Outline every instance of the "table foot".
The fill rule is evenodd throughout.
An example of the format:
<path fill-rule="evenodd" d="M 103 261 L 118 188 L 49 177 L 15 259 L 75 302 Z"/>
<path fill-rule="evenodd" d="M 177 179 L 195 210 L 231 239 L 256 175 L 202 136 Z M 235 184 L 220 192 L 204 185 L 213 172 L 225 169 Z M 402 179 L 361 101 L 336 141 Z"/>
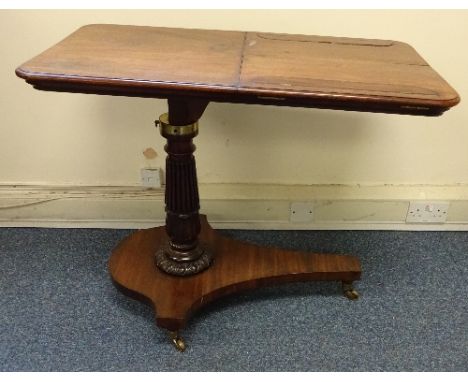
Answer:
<path fill-rule="evenodd" d="M 188 276 L 175 276 L 168 274 L 157 267 L 155 263 L 155 254 L 167 242 L 168 238 L 164 227 L 140 230 L 126 238 L 114 250 L 109 261 L 109 270 L 113 281 L 122 292 L 151 304 L 155 311 L 157 325 L 170 331 L 175 332 L 184 328 L 189 318 L 200 308 L 210 302 L 225 295 L 269 285 L 288 282 L 320 280 L 340 281 L 347 285 L 360 278 L 361 270 L 359 261 L 356 257 L 347 255 L 317 254 L 274 248 L 268 248 L 232 239 L 219 234 L 210 227 L 205 216 L 201 214 L 201 226 L 200 243 L 214 254 L 212 265 L 200 273 Z"/>
<path fill-rule="evenodd" d="M 180 336 L 178 331 L 173 331 L 169 332 L 171 339 L 172 342 L 175 347 L 178 351 L 183 352 L 186 350 L 186 346 L 185 342 Z"/>
<path fill-rule="evenodd" d="M 352 282 L 342 282 L 342 287 L 344 296 L 351 300 L 357 300 L 359 297 L 359 293 L 354 289 L 353 284 Z"/>

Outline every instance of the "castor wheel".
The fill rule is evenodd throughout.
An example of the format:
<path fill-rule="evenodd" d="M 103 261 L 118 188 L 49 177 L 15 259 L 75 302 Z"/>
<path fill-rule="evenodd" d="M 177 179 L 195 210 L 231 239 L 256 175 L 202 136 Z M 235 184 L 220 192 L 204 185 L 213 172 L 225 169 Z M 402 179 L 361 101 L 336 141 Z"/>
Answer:
<path fill-rule="evenodd" d="M 359 294 L 353 287 L 352 283 L 343 282 L 342 285 L 344 296 L 351 300 L 356 300 L 359 298 Z"/>
<path fill-rule="evenodd" d="M 172 342 L 177 350 L 181 352 L 184 352 L 186 348 L 186 345 L 183 339 L 180 337 L 178 332 L 170 332 L 170 334 Z"/>

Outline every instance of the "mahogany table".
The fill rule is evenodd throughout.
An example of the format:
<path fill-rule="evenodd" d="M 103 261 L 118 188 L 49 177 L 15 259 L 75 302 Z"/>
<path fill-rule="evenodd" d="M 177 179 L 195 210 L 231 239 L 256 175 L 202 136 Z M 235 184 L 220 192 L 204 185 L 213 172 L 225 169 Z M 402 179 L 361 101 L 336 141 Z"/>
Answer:
<path fill-rule="evenodd" d="M 167 144 L 165 203 L 166 201 L 166 227 L 139 230 L 120 243 L 110 256 L 109 269 L 112 280 L 124 292 L 154 305 L 158 326 L 170 330 L 174 345 L 184 351 L 185 345 L 178 332 L 197 309 L 215 299 L 228 294 L 273 283 L 316 280 L 334 280 L 342 282 L 345 295 L 352 300 L 359 297 L 351 283 L 361 277 L 360 261 L 352 255 L 314 254 L 263 247 L 230 239 L 219 234 L 210 227 L 205 216 L 199 214 L 199 200 L 193 140 L 198 133 L 198 122 L 209 102 L 220 102 L 320 108 L 431 116 L 438 116 L 459 102 L 459 96 L 408 44 L 394 41 L 248 32 L 186 29 L 114 25 L 86 25 L 57 44 L 18 68 L 15 73 L 39 90 L 139 97 L 163 98 L 168 100 L 168 113 L 161 115 L 157 123 Z"/>

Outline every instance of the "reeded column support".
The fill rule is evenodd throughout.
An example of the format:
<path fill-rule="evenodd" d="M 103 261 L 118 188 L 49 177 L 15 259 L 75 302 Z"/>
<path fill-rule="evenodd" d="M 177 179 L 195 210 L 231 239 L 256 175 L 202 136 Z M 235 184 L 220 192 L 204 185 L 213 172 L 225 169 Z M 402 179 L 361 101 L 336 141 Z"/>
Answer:
<path fill-rule="evenodd" d="M 192 275 L 200 272 L 209 267 L 213 257 L 212 253 L 198 241 L 198 237 L 200 233 L 199 199 L 195 160 L 193 153 L 196 149 L 192 139 L 198 135 L 198 120 L 199 116 L 190 109 L 191 104 L 187 102 L 169 100 L 169 113 L 162 114 L 157 122 L 162 136 L 168 140 L 164 150 L 168 153 L 166 160 L 166 187 L 165 192 L 166 214 L 166 231 L 169 238 L 168 242 L 156 251 L 156 265 L 165 272 L 174 275 L 181 276 Z"/>

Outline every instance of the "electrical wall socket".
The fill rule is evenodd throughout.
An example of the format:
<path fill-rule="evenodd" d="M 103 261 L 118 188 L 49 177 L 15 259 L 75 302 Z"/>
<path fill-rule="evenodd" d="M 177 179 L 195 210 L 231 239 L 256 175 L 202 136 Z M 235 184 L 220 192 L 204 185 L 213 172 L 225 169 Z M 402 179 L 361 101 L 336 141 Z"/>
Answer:
<path fill-rule="evenodd" d="M 142 186 L 150 188 L 160 188 L 161 186 L 161 170 L 158 166 L 157 168 L 142 168 L 141 171 L 141 182 Z"/>
<path fill-rule="evenodd" d="M 306 223 L 314 221 L 314 212 L 313 214 L 314 203 L 308 202 L 294 202 L 290 204 L 290 221 L 297 223 Z"/>
<path fill-rule="evenodd" d="M 408 223 L 444 223 L 446 220 L 450 203 L 448 202 L 440 202 L 418 201 L 412 201 L 409 205 L 406 221 Z"/>

